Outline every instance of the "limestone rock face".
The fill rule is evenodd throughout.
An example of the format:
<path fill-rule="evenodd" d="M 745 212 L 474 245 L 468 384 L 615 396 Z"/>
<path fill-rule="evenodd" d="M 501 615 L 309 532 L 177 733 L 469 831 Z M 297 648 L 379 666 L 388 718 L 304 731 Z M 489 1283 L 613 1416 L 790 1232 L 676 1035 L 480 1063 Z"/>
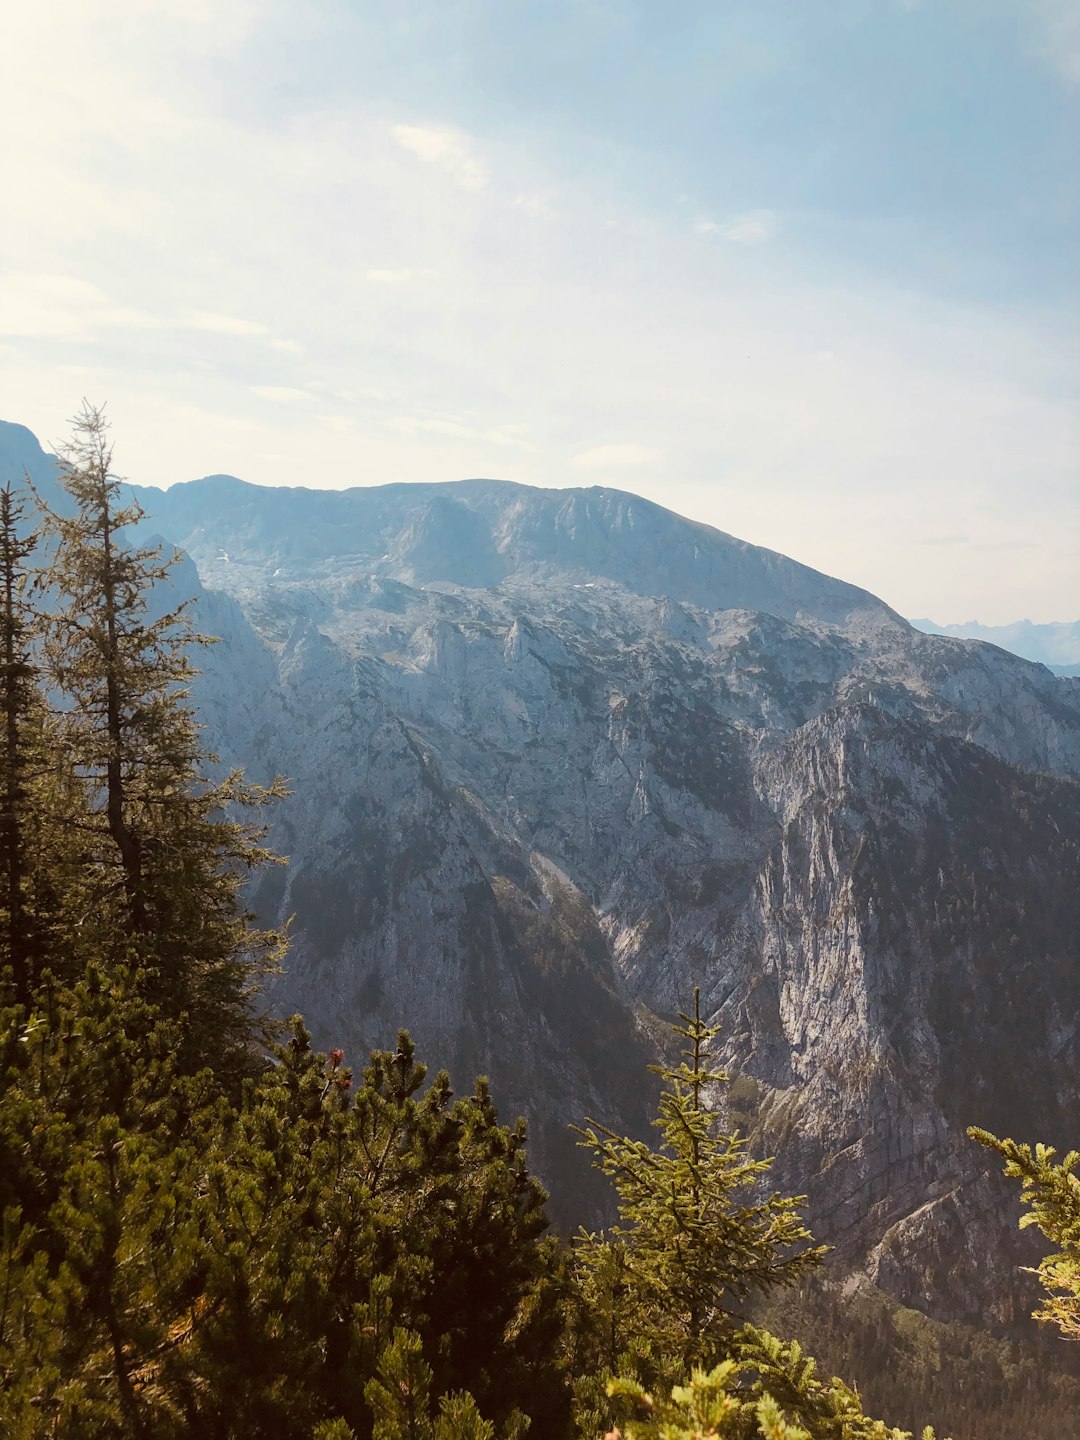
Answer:
<path fill-rule="evenodd" d="M 263 876 L 251 899 L 267 920 L 293 918 L 294 956 L 273 997 L 280 1010 L 303 1010 L 322 1045 L 342 1044 L 354 1059 L 407 1023 L 425 1055 L 448 1065 L 459 1088 L 488 1072 L 504 1112 L 530 1115 L 533 1159 L 564 1195 L 563 1218 L 596 1219 L 603 1210 L 565 1126 L 587 1114 L 644 1133 L 652 1098 L 645 1069 L 671 1016 L 700 984 L 736 1080 L 721 1102 L 778 1157 L 778 1184 L 809 1195 L 815 1231 L 899 1297 L 943 1317 L 1017 1313 L 1019 1244 L 1005 1188 L 963 1132 L 972 1121 L 1023 1138 L 1075 1143 L 1080 1063 L 1080 683 L 976 641 L 923 635 L 870 594 L 619 492 L 538 490 L 486 481 L 341 491 L 267 490 L 215 476 L 164 492 L 139 491 L 146 527 L 185 549 L 195 566 L 179 579 L 200 596 L 201 627 L 224 637 L 208 654 L 197 694 L 210 746 L 257 779 L 290 778 L 270 839 L 290 863 Z"/>

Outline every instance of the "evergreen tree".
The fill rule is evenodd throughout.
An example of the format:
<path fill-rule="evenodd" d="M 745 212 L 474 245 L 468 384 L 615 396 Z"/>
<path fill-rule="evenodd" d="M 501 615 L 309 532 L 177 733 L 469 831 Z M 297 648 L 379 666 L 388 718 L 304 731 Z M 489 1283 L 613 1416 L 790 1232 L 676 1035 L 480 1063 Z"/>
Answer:
<path fill-rule="evenodd" d="M 764 1376 L 754 1367 L 754 1384 L 746 1386 L 747 1361 L 728 1360 L 708 1371 L 697 1367 L 686 1384 L 673 1387 L 669 1397 L 654 1398 L 637 1381 L 620 1379 L 607 1387 L 623 1420 L 604 1440 L 770 1440 L 887 1440 L 911 1440 L 911 1435 L 864 1416 L 855 1396 L 837 1380 L 824 1384 L 806 1376 L 797 1384 L 794 1403 L 797 1418 L 762 1386 L 772 1381 L 789 1379 L 775 1370 Z M 788 1347 L 783 1359 L 806 1372 L 807 1363 L 795 1347 Z M 934 1440 L 934 1431 L 928 1426 L 922 1432 L 922 1440 Z M 780 1356 L 786 1348 L 773 1341 L 774 1354 Z"/>
<path fill-rule="evenodd" d="M 232 818 L 238 807 L 259 806 L 277 792 L 245 784 L 239 773 L 212 781 L 187 699 L 192 674 L 190 647 L 205 640 L 193 633 L 186 602 L 155 616 L 150 603 L 165 595 L 172 558 L 124 543 L 123 532 L 142 517 L 137 503 L 123 504 L 103 411 L 86 405 L 74 422 L 74 439 L 62 453 L 61 480 L 75 507 L 70 517 L 42 508 L 53 554 L 45 576 L 56 606 L 47 626 L 45 650 L 50 680 L 65 697 L 61 731 L 82 798 L 75 826 L 81 839 L 79 925 L 66 937 L 77 975 L 85 959 L 106 957 L 123 965 L 136 955 L 148 999 L 183 1022 L 182 1066 L 189 1070 L 209 1061 L 221 1067 L 243 1055 L 251 1030 L 250 997 L 258 979 L 279 953 L 279 936 L 252 928 L 237 902 L 244 872 L 269 858 L 253 828 Z"/>
<path fill-rule="evenodd" d="M 609 1392 L 626 1417 L 604 1440 L 703 1440 L 704 1436 L 727 1440 L 741 1440 L 752 1435 L 757 1440 L 812 1440 L 800 1426 L 789 1425 L 771 1396 L 748 1402 L 741 1399 L 737 1390 L 738 1366 L 733 1361 L 726 1361 L 709 1371 L 694 1369 L 688 1384 L 674 1387 L 669 1399 L 657 1401 L 637 1382 L 620 1380 L 609 1385 Z"/>
<path fill-rule="evenodd" d="M 496 1428 L 482 1417 L 472 1396 L 467 1393 L 447 1394 L 440 1398 L 437 1414 L 433 1415 L 431 1392 L 433 1373 L 424 1360 L 420 1338 L 408 1330 L 398 1329 L 380 1361 L 378 1373 L 365 1387 L 365 1394 L 374 1416 L 373 1440 L 495 1440 Z M 530 1426 L 523 1416 L 516 1415 L 502 1433 L 506 1440 L 519 1440 Z"/>
<path fill-rule="evenodd" d="M 788 1284 L 820 1263 L 824 1250 L 807 1244 L 812 1238 L 799 1217 L 802 1198 L 760 1193 L 760 1183 L 772 1162 L 751 1159 L 744 1137 L 723 1130 L 715 1111 L 706 1106 L 707 1090 L 727 1081 L 726 1073 L 709 1067 L 707 1050 L 718 1031 L 701 1020 L 699 992 L 695 991 L 693 1012 L 672 1028 L 686 1045 L 678 1065 L 653 1067 L 664 1083 L 656 1122 L 663 1141 L 659 1148 L 623 1137 L 594 1122 L 579 1132 L 619 1194 L 619 1222 L 605 1235 L 582 1234 L 577 1247 L 578 1268 L 602 1363 L 613 1374 L 629 1365 L 647 1383 L 666 1378 L 669 1383 L 698 1365 L 712 1365 L 727 1357 L 739 1322 L 738 1307 L 749 1295 Z"/>
<path fill-rule="evenodd" d="M 657 1150 L 594 1123 L 579 1132 L 619 1194 L 619 1222 L 605 1235 L 581 1234 L 575 1251 L 582 1303 L 574 1358 L 577 1432 L 590 1440 L 609 1425 L 608 1440 L 681 1440 L 710 1435 L 740 1440 L 911 1440 L 907 1435 L 865 1415 L 857 1394 L 839 1379 L 820 1379 L 811 1356 L 740 1318 L 738 1308 L 747 1298 L 788 1284 L 820 1265 L 825 1248 L 815 1247 L 800 1217 L 802 1198 L 762 1192 L 761 1183 L 772 1162 L 752 1160 L 740 1134 L 725 1132 L 707 1102 L 708 1088 L 728 1082 L 727 1074 L 709 1065 L 708 1049 L 718 1030 L 701 1020 L 699 992 L 695 991 L 693 1011 L 672 1028 L 685 1045 L 679 1065 L 654 1067 L 664 1081 L 656 1123 L 663 1141 Z"/>
<path fill-rule="evenodd" d="M 58 833 L 56 796 L 60 778 L 56 771 L 57 752 L 33 654 L 34 637 L 40 622 L 29 603 L 32 573 L 26 564 L 36 548 L 37 536 L 25 526 L 25 504 L 13 487 L 0 488 L 0 705 L 3 715 L 0 748 L 0 971 L 8 970 L 13 997 L 18 1005 L 28 1006 L 47 940 L 50 895 L 55 896 L 58 878 L 51 870 Z"/>
<path fill-rule="evenodd" d="M 148 1384 L 147 1361 L 168 1347 L 184 1313 L 172 1302 L 182 1276 L 190 1279 L 192 1210 L 202 1157 L 211 1149 L 219 1098 L 209 1076 L 179 1076 L 173 1058 L 177 1026 L 154 1019 L 126 977 L 91 972 L 67 992 L 53 985 L 43 988 L 29 1011 L 10 1010 L 0 1018 L 0 1203 L 6 1232 L 0 1262 L 0 1433 L 7 1435 L 109 1435 L 166 1437 L 186 1433 L 174 1409 Z"/>
<path fill-rule="evenodd" d="M 570 1409 L 560 1342 L 565 1270 L 545 1232 L 544 1193 L 525 1169 L 524 1128 L 500 1126 L 484 1081 L 470 1098 L 454 1099 L 445 1073 L 429 1084 L 404 1032 L 394 1052 L 376 1052 L 355 1089 L 340 1051 L 318 1056 L 300 1025 L 270 1065 L 248 1065 L 248 990 L 275 939 L 252 931 L 236 902 L 244 869 L 265 857 L 250 830 L 229 818 L 231 805 L 254 797 L 236 776 L 213 784 L 186 701 L 192 634 L 184 606 L 159 612 L 169 563 L 120 539 L 139 511 L 122 503 L 101 412 L 84 409 L 62 474 L 75 513 L 46 515 L 50 617 L 44 643 L 45 683 L 63 697 L 48 769 L 68 787 L 70 853 L 48 869 L 58 901 L 36 965 L 20 969 L 19 1002 L 0 1011 L 0 1434 L 29 1440 L 46 1435 L 275 1440 L 371 1434 L 375 1420 L 364 1390 L 393 1351 L 395 1325 L 417 1338 L 440 1405 L 431 1420 L 435 1437 L 521 1433 L 526 1409 L 551 1436 L 566 1432 Z M 29 553 L 11 506 L 0 512 L 0 547 L 8 534 L 9 696 L 17 724 L 5 790 L 16 846 L 14 866 L 0 872 L 0 904 L 26 920 L 3 879 L 14 872 L 17 901 L 29 893 L 26 719 L 42 702 L 32 675 L 21 568 Z M 248 1077 L 233 1083 L 233 1061 Z"/>
<path fill-rule="evenodd" d="M 971 1127 L 967 1134 L 1005 1159 L 1004 1175 L 1021 1180 L 1021 1200 L 1029 1208 L 1020 1221 L 1021 1228 L 1036 1226 L 1058 1250 L 1041 1261 L 1037 1271 L 1047 1294 L 1041 1306 L 1035 1313 L 1035 1319 L 1055 1324 L 1066 1338 L 1080 1341 L 1080 1152 L 1072 1151 L 1055 1164 L 1056 1150 L 1040 1143 L 1034 1147 L 1007 1139 L 1001 1140 L 981 1128 Z"/>
<path fill-rule="evenodd" d="M 177 1023 L 151 1014 L 131 970 L 124 976 L 92 974 L 68 993 L 40 997 L 29 1015 L 11 1008 L 0 1023 L 0 1435 L 198 1436 L 206 1440 L 309 1440 L 314 1425 L 339 1421 L 366 1440 L 378 1415 L 367 1386 L 394 1362 L 395 1327 L 406 1329 L 431 1385 L 415 1415 L 439 1439 L 461 1434 L 522 1436 L 530 1412 L 541 1435 L 566 1435 L 570 1412 L 560 1353 L 558 1272 L 521 1197 L 520 1168 L 506 1158 L 508 1132 L 476 1097 L 454 1102 L 442 1074 L 427 1090 L 406 1035 L 394 1053 L 376 1053 L 357 1094 L 340 1052 L 319 1056 L 299 1025 L 271 1069 L 247 1083 L 238 1105 L 220 1093 L 210 1074 L 183 1076 L 174 1059 Z M 477 1203 L 492 1211 L 482 1219 L 493 1242 L 472 1246 Z"/>

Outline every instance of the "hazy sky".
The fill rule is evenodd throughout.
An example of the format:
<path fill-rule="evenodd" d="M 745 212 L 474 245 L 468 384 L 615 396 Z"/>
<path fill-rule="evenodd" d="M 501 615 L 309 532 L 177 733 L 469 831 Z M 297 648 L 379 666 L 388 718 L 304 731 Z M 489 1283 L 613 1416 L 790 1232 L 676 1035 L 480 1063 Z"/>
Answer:
<path fill-rule="evenodd" d="M 262 0 L 28 0 L 5 7 L 0 70 L 0 414 L 56 442 L 83 396 L 110 406 L 123 473 L 155 485 L 225 470 L 261 483 L 330 486 L 494 476 L 551 486 L 614 484 L 871 588 L 905 613 L 954 620 L 1075 619 L 1080 613 L 1080 4 L 1069 0 Z"/>

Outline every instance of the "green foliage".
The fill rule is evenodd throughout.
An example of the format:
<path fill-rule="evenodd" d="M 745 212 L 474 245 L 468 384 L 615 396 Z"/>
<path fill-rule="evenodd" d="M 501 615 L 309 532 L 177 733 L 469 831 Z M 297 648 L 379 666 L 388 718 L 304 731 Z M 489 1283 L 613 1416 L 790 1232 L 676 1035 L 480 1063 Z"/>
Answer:
<path fill-rule="evenodd" d="M 485 1079 L 456 1099 L 445 1071 L 429 1078 L 404 1030 L 392 1051 L 374 1051 L 356 1081 L 340 1049 L 317 1053 L 298 1016 L 287 1043 L 273 1045 L 254 1015 L 253 991 L 278 952 L 281 937 L 255 929 L 238 902 L 245 873 L 269 858 L 236 807 L 263 804 L 275 794 L 215 773 L 186 702 L 193 635 L 184 606 L 159 613 L 169 561 L 121 542 L 139 510 L 123 504 L 101 411 L 84 408 L 62 474 L 74 514 L 45 513 L 50 614 L 33 611 L 29 565 L 36 547 L 16 495 L 0 490 L 0 1431 L 6 1440 L 241 1440 L 522 1440 L 527 1431 L 554 1440 L 620 1423 L 625 1440 L 900 1440 L 902 1433 L 866 1416 L 854 1389 L 821 1376 L 803 1349 L 747 1322 L 741 1308 L 814 1270 L 823 1256 L 800 1219 L 801 1200 L 764 1189 L 770 1162 L 751 1158 L 744 1138 L 720 1129 L 708 1092 L 728 1079 L 707 1061 L 714 1034 L 695 1007 L 674 1029 L 686 1045 L 679 1064 L 656 1068 L 662 1082 L 656 1149 L 591 1122 L 579 1135 L 619 1194 L 619 1223 L 566 1249 L 546 1235 L 545 1193 L 527 1170 L 525 1125 L 501 1126 Z M 979 1134 L 1023 1181 L 1029 1216 L 1060 1249 L 1041 1269 L 1051 1294 L 1043 1313 L 1069 1333 L 1080 1331 L 1080 1159 Z"/>
<path fill-rule="evenodd" d="M 910 1436 L 864 1417 L 856 1399 L 838 1381 L 817 1388 L 823 1411 L 804 1428 L 805 1421 L 791 1419 L 782 1403 L 761 1388 L 767 1378 L 790 1388 L 792 1367 L 803 1372 L 796 1385 L 795 1408 L 802 1418 L 815 1383 L 807 1375 L 807 1363 L 795 1347 L 784 1347 L 768 1336 L 759 1341 L 770 1355 L 765 1371 L 754 1365 L 756 1380 L 749 1388 L 745 1383 L 747 1362 L 726 1361 L 709 1371 L 694 1369 L 688 1384 L 673 1387 L 669 1398 L 654 1399 L 637 1381 L 613 1380 L 607 1389 L 625 1418 L 621 1427 L 609 1432 L 607 1440 L 724 1440 L 810 1440 L 833 1435 L 838 1440 L 910 1440 Z M 922 1432 L 922 1440 L 935 1440 L 929 1427 Z"/>
<path fill-rule="evenodd" d="M 372 1432 L 365 1390 L 399 1325 L 407 1326 L 450 1419 L 435 1416 L 435 1440 L 471 1422 L 464 1390 L 508 1437 L 524 1433 L 519 1406 L 545 1418 L 550 1435 L 566 1429 L 566 1391 L 558 1352 L 560 1288 L 550 1249 L 542 1243 L 542 1193 L 523 1169 L 519 1134 L 500 1126 L 485 1090 L 455 1102 L 443 1073 L 429 1086 L 404 1033 L 395 1052 L 376 1052 L 356 1089 L 340 1055 L 313 1052 L 301 1025 L 235 1105 L 207 1073 L 188 1078 L 176 1069 L 175 1023 L 148 1013 L 134 966 L 125 982 L 93 975 L 29 1015 L 8 1010 L 0 1027 L 0 1208 L 4 1217 L 0 1270 L 0 1433 L 98 1434 L 308 1439 L 314 1422 L 342 1420 L 362 1438 Z"/>
<path fill-rule="evenodd" d="M 692 1015 L 681 1015 L 674 1032 L 686 1043 L 679 1066 L 657 1068 L 664 1083 L 657 1122 L 663 1144 L 656 1150 L 595 1125 L 579 1132 L 619 1194 L 619 1222 L 606 1236 L 580 1235 L 577 1250 L 577 1269 L 583 1304 L 576 1388 L 578 1434 L 587 1436 L 629 1414 L 627 1436 L 680 1440 L 682 1436 L 780 1437 L 785 1440 L 908 1440 L 906 1434 L 864 1414 L 858 1395 L 839 1379 L 820 1379 L 814 1360 L 796 1343 L 785 1343 L 739 1316 L 736 1305 L 788 1285 L 814 1270 L 824 1257 L 800 1219 L 801 1199 L 763 1192 L 761 1182 L 771 1162 L 753 1160 L 741 1135 L 722 1132 L 716 1112 L 706 1105 L 707 1090 L 729 1078 L 708 1065 L 707 1050 L 717 1031 L 703 1022 L 696 990 Z M 619 1377 L 604 1397 L 603 1373 Z M 689 1371 L 690 1385 L 678 1383 Z"/>
<path fill-rule="evenodd" d="M 815 1276 L 752 1307 L 755 1324 L 811 1348 L 824 1374 L 842 1374 L 870 1413 L 887 1416 L 891 1423 L 907 1430 L 931 1420 L 939 1431 L 960 1440 L 983 1440 L 987 1435 L 1024 1436 L 1026 1440 L 1056 1440 L 1070 1431 L 1072 1417 L 1080 1412 L 1080 1368 L 1067 1345 L 1045 1328 L 1005 1339 L 972 1324 L 937 1321 L 902 1304 L 867 1282 Z"/>
<path fill-rule="evenodd" d="M 106 977 L 93 969 L 72 991 L 51 988 L 30 1012 L 11 1009 L 0 1016 L 0 1190 L 5 1220 L 5 1242 L 0 1261 L 0 1292 L 5 1296 L 0 1324 L 0 1434 L 142 1434 L 148 1405 L 140 1361 L 168 1347 L 173 1316 L 163 1296 L 191 1262 L 190 1188 L 197 1156 L 212 1130 L 216 1100 L 209 1078 L 178 1075 L 172 1055 L 176 1027 L 154 1022 L 121 974 Z M 163 1426 L 155 1434 L 182 1434 L 181 1425 Z"/>
<path fill-rule="evenodd" d="M 187 604 L 155 614 L 174 558 L 125 544 L 122 533 L 142 516 L 137 504 L 123 505 L 103 411 L 86 406 L 74 421 L 74 439 L 64 452 L 60 478 L 76 513 L 64 516 L 41 506 L 51 558 L 43 579 L 53 605 L 44 625 L 43 654 L 48 684 L 63 698 L 54 761 L 73 795 L 70 829 L 77 843 L 77 864 L 65 880 L 67 924 L 53 947 L 52 966 L 71 979 L 89 959 L 125 963 L 134 945 L 148 1000 L 180 1022 L 179 1044 L 184 1068 L 242 1066 L 251 1036 L 250 1004 L 255 985 L 280 954 L 280 936 L 254 928 L 237 901 L 245 873 L 272 858 L 259 844 L 259 831 L 236 817 L 237 809 L 258 808 L 280 792 L 246 784 L 238 773 L 214 781 L 208 777 L 215 758 L 203 753 L 188 702 L 191 645 L 206 642 L 192 631 Z"/>
<path fill-rule="evenodd" d="M 396 1329 L 392 1340 L 381 1355 L 377 1375 L 365 1386 L 365 1395 L 374 1416 L 373 1440 L 430 1440 L 432 1428 L 429 1415 L 432 1371 L 423 1358 L 422 1343 L 417 1335 L 403 1329 Z"/>
<path fill-rule="evenodd" d="M 909 1440 L 906 1433 L 865 1415 L 858 1394 L 838 1378 L 822 1379 L 817 1373 L 816 1363 L 797 1342 L 786 1343 L 758 1327 L 746 1325 L 736 1338 L 736 1352 L 743 1367 L 752 1377 L 748 1389 L 760 1401 L 767 1397 L 791 1411 L 815 1440 Z M 922 1440 L 933 1440 L 933 1431 L 926 1427 Z"/>
<path fill-rule="evenodd" d="M 1041 1307 L 1035 1313 L 1035 1318 L 1056 1325 L 1065 1338 L 1080 1341 L 1080 1165 L 1080 1152 L 1072 1151 L 1055 1164 L 1056 1149 L 1040 1143 L 1034 1147 L 1007 1139 L 1000 1140 L 986 1131 L 972 1126 L 967 1134 L 1005 1159 L 1004 1175 L 1021 1180 L 1021 1199 L 1027 1210 L 1020 1220 L 1021 1228 L 1036 1226 L 1058 1250 L 1041 1261 L 1037 1271 L 1047 1294 Z"/>
<path fill-rule="evenodd" d="M 726 1074 L 708 1067 L 707 1050 L 718 1030 L 703 1023 L 696 990 L 693 1015 L 683 1015 L 674 1032 L 687 1043 L 678 1066 L 655 1067 L 664 1082 L 656 1125 L 663 1140 L 658 1148 L 622 1137 L 594 1123 L 579 1132 L 619 1194 L 619 1222 L 604 1235 L 581 1234 L 577 1248 L 578 1274 L 593 1328 L 598 1366 L 614 1373 L 629 1366 L 644 1383 L 671 1382 L 695 1366 L 710 1366 L 726 1356 L 740 1321 L 736 1307 L 750 1295 L 786 1285 L 820 1263 L 824 1250 L 807 1244 L 812 1238 L 800 1219 L 801 1198 L 761 1193 L 761 1181 L 772 1162 L 752 1159 L 743 1136 L 722 1131 L 715 1111 L 705 1103 L 709 1088 L 727 1082 Z"/>
<path fill-rule="evenodd" d="M 613 1399 L 616 1422 L 604 1440 L 705 1440 L 709 1437 L 727 1437 L 731 1440 L 800 1440 L 911 1440 L 911 1435 L 864 1416 L 858 1397 L 839 1380 L 821 1381 L 816 1377 L 814 1362 L 796 1345 L 786 1345 L 766 1333 L 747 1326 L 737 1341 L 738 1359 L 725 1360 L 709 1371 L 693 1369 L 689 1383 L 672 1387 L 669 1393 L 653 1397 L 638 1380 L 619 1378 L 608 1383 L 608 1395 Z M 935 1440 L 932 1428 L 922 1430 L 922 1440 Z"/>
<path fill-rule="evenodd" d="M 55 728 L 44 700 L 34 650 L 41 631 L 41 618 L 30 603 L 33 573 L 28 564 L 39 539 L 26 525 L 26 503 L 10 486 L 0 490 L 0 727 L 0 932 L 3 938 L 3 959 L 0 963 L 0 995 L 26 1006 L 36 983 L 63 887 L 60 874 L 63 837 L 70 818 L 69 797 L 57 772 Z"/>
<path fill-rule="evenodd" d="M 472 1396 L 467 1393 L 445 1394 L 440 1398 L 437 1413 L 433 1413 L 431 1392 L 432 1372 L 424 1360 L 421 1340 L 415 1333 L 399 1328 L 381 1357 L 377 1375 L 365 1386 L 365 1394 L 374 1416 L 373 1440 L 495 1440 L 496 1428 L 482 1417 Z M 511 1416 L 504 1434 L 506 1440 L 517 1440 L 529 1426 L 522 1415 Z"/>
<path fill-rule="evenodd" d="M 674 1387 L 668 1400 L 656 1400 L 639 1383 L 620 1379 L 609 1383 L 608 1392 L 625 1418 L 619 1428 L 611 1431 L 605 1440 L 706 1440 L 710 1437 L 728 1437 L 732 1440 L 753 1436 L 769 1440 L 811 1440 L 804 1429 L 788 1424 L 772 1397 L 746 1402 L 737 1394 L 738 1366 L 729 1360 L 708 1371 L 699 1368 L 692 1371 L 688 1384 Z"/>
<path fill-rule="evenodd" d="M 567 1271 L 557 1247 L 546 1238 L 545 1193 L 526 1170 L 524 1126 L 502 1127 L 483 1079 L 473 1095 L 456 1100 L 444 1072 L 429 1083 L 405 1031 L 393 1052 L 374 1052 L 357 1085 L 340 1050 L 317 1054 L 300 1022 L 268 1061 L 250 995 L 278 940 L 253 929 L 237 901 L 245 870 L 267 858 L 252 830 L 233 818 L 237 804 L 268 799 L 235 776 L 214 782 L 186 701 L 191 633 L 184 608 L 158 614 L 168 563 L 117 538 L 138 514 L 122 504 L 101 412 L 84 409 L 63 472 L 74 515 L 46 514 L 50 603 L 39 678 L 22 568 L 33 541 L 16 531 L 17 506 L 0 496 L 0 601 L 10 595 L 1 694 L 17 724 L 0 779 L 0 861 L 14 860 L 15 887 L 0 873 L 0 1128 L 0 1435 L 296 1440 L 372 1434 L 373 1415 L 363 1393 L 399 1327 L 418 1344 L 438 1402 L 434 1438 L 524 1434 L 524 1407 L 548 1435 L 567 1429 L 569 1400 L 561 1349 Z M 40 754 L 69 808 L 53 850 L 34 849 L 45 811 L 31 785 L 32 721 L 46 691 L 64 696 L 55 726 L 43 728 Z M 17 962 L 16 942 L 27 929 L 39 875 L 55 901 L 31 964 Z"/>

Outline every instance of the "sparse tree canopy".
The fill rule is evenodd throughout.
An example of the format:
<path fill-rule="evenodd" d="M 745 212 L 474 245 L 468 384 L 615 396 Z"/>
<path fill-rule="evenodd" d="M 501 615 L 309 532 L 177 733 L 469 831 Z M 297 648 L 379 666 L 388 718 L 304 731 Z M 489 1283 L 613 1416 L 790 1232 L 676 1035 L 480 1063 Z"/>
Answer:
<path fill-rule="evenodd" d="M 137 503 L 124 503 L 103 411 L 84 405 L 62 457 L 61 480 L 75 508 L 70 516 L 43 507 L 45 535 L 53 551 L 44 577 L 53 605 L 46 627 L 44 651 L 49 680 L 65 701 L 60 718 L 66 769 L 79 793 L 78 813 L 72 817 L 81 842 L 79 917 L 70 942 L 76 969 L 89 956 L 138 965 L 148 997 L 181 1022 L 183 1065 L 233 1065 L 250 1041 L 252 990 L 280 952 L 280 936 L 253 927 L 239 903 L 239 886 L 248 870 L 273 858 L 259 843 L 259 831 L 236 817 L 238 811 L 261 806 L 279 792 L 246 784 L 239 773 L 211 778 L 215 757 L 204 753 L 188 700 L 192 646 L 211 643 L 193 632 L 188 601 L 174 602 L 168 583 L 174 557 L 125 543 L 124 532 L 142 517 Z"/>
<path fill-rule="evenodd" d="M 9 486 L 0 490 L 0 706 L 3 712 L 3 731 L 0 740 L 0 911 L 3 927 L 3 946 L 14 1000 L 23 1007 L 29 1003 L 44 947 L 48 922 L 50 878 L 45 856 L 57 833 L 55 749 L 34 655 L 34 640 L 40 636 L 40 618 L 28 603 L 32 572 L 27 565 L 36 548 L 37 536 L 26 524 L 26 499 Z"/>

